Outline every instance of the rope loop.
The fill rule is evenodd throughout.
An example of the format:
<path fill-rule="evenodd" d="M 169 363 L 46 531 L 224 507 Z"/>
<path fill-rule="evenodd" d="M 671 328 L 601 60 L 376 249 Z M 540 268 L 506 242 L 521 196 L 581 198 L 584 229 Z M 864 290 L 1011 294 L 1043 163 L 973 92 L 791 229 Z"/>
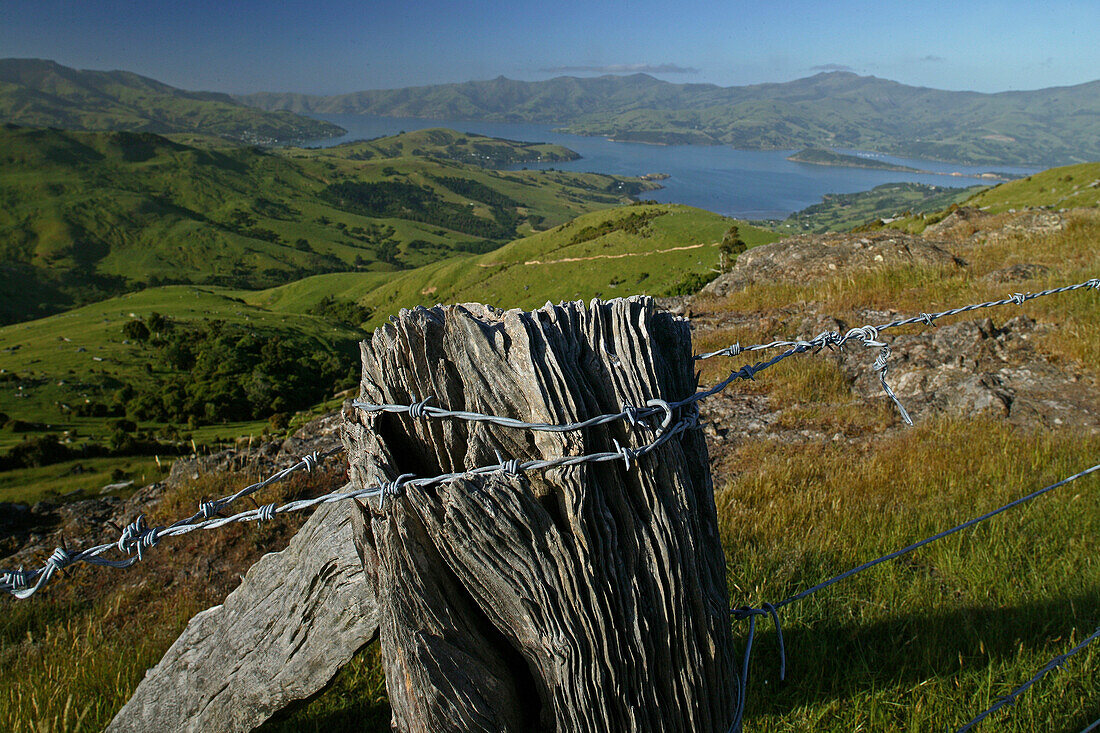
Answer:
<path fill-rule="evenodd" d="M 425 409 L 428 405 L 428 403 L 434 399 L 431 395 L 425 397 L 421 400 L 410 405 L 408 411 L 409 416 L 414 419 L 419 419 L 427 416 Z"/>
<path fill-rule="evenodd" d="M 1027 298 L 1025 294 L 1017 292 L 1009 296 L 1009 300 L 1013 303 L 1017 305 L 1022 305 Z"/>
<path fill-rule="evenodd" d="M 314 468 L 318 466 L 321 460 L 319 455 L 315 450 L 315 452 L 302 456 L 301 461 L 304 465 L 305 470 L 311 473 Z"/>
<path fill-rule="evenodd" d="M 257 518 L 258 522 L 270 521 L 274 519 L 275 515 L 276 506 L 275 502 L 258 507 L 257 512 Z"/>
<path fill-rule="evenodd" d="M 729 357 L 734 357 L 740 355 L 744 350 L 738 341 L 720 351 L 717 354 Z"/>
<path fill-rule="evenodd" d="M 930 314 L 925 312 L 921 312 L 918 317 L 925 324 L 930 327 L 935 327 L 935 322 L 933 316 Z"/>

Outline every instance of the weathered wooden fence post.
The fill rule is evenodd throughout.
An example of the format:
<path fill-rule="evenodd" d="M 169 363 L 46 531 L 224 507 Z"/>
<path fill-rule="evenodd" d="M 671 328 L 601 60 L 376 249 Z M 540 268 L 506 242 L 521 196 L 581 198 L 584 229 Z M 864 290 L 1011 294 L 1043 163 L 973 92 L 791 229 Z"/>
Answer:
<path fill-rule="evenodd" d="M 728 729 L 736 702 L 734 661 L 724 569 L 704 439 L 699 430 L 687 430 L 636 462 L 617 461 L 517 474 L 469 475 L 432 487 L 406 486 L 402 496 L 371 500 L 353 514 L 353 530 L 368 584 L 364 592 L 377 599 L 381 643 L 395 728 L 403 732 L 480 731 L 669 731 L 716 732 Z M 528 313 L 470 305 L 408 310 L 362 343 L 364 402 L 411 404 L 430 396 L 441 406 L 550 423 L 568 423 L 660 398 L 675 400 L 691 395 L 696 386 L 688 323 L 656 309 L 647 297 L 591 304 L 569 303 Z M 366 488 L 405 474 L 431 476 L 499 463 L 498 453 L 521 460 L 588 454 L 646 442 L 652 434 L 619 422 L 566 433 L 535 432 L 466 421 L 358 410 L 345 432 L 353 485 Z"/>

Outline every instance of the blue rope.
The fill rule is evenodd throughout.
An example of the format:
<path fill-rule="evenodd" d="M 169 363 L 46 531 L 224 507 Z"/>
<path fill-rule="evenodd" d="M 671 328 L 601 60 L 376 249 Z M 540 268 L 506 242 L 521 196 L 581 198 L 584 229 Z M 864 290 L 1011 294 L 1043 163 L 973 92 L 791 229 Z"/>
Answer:
<path fill-rule="evenodd" d="M 1100 730 L 1100 718 L 1095 721 L 1080 732 L 1083 733 L 1092 733 L 1093 731 Z"/>
<path fill-rule="evenodd" d="M 996 703 L 958 730 L 958 733 L 965 733 L 990 715 L 1003 707 L 1015 704 L 1016 698 L 1050 672 L 1064 664 L 1068 659 L 1080 651 L 1090 643 L 1100 637 L 1100 626 L 1096 631 L 1071 650 L 1054 658 L 1029 680 L 1018 687 L 1010 693 L 1000 698 Z M 1086 728 L 1086 732 L 1095 729 L 1100 720 Z"/>
<path fill-rule="evenodd" d="M 781 681 L 785 675 L 786 658 L 782 634 L 777 611 L 847 578 L 980 523 L 1082 477 L 1100 470 L 1100 463 L 1029 494 L 987 513 L 883 556 L 853 568 L 774 604 L 765 603 L 759 608 L 744 607 L 731 609 L 732 617 L 738 619 L 748 618 L 750 623 L 741 679 L 738 683 L 740 696 L 733 726 L 729 732 L 736 733 L 740 730 L 745 700 L 749 662 L 755 630 L 755 620 L 757 616 L 770 615 L 777 627 L 781 658 Z"/>

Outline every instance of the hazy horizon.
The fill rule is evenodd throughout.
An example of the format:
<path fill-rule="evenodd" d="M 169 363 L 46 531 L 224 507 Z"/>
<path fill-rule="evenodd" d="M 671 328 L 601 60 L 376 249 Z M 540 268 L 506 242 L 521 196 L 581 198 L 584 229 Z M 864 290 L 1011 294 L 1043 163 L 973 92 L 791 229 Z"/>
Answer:
<path fill-rule="evenodd" d="M 0 56 L 46 58 L 77 69 L 128 70 L 184 89 L 245 93 L 264 91 L 327 94 L 491 79 L 500 76 L 531 82 L 561 76 L 646 73 L 667 81 L 731 86 L 788 81 L 827 71 L 848 71 L 936 89 L 993 92 L 1076 85 L 1098 79 L 1100 50 L 1088 29 L 1100 26 L 1100 4 L 1061 0 L 1041 6 L 1023 2 L 957 4 L 937 0 L 917 6 L 893 0 L 883 3 L 843 0 L 828 7 L 804 1 L 736 8 L 727 3 L 697 2 L 674 7 L 648 0 L 620 9 L 568 1 L 550 8 L 537 3 L 492 1 L 469 6 L 432 0 L 413 6 L 387 1 L 366 5 L 343 0 L 323 5 L 290 2 L 275 6 L 253 0 L 232 4 L 191 1 L 156 7 L 115 0 L 92 0 L 78 4 L 46 0 L 33 4 L 0 9 Z"/>

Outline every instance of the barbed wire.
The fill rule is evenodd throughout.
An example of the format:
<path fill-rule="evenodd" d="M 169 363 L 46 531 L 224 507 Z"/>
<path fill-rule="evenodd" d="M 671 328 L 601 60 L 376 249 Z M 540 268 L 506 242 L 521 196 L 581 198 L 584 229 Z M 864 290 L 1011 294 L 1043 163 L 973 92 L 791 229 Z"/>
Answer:
<path fill-rule="evenodd" d="M 713 387 L 677 401 L 648 400 L 645 409 L 626 404 L 617 412 L 602 414 L 580 421 L 561 424 L 529 421 L 472 411 L 448 409 L 427 404 L 434 399 L 431 395 L 410 404 L 374 403 L 358 400 L 352 401 L 352 406 L 365 411 L 405 414 L 412 418 L 456 419 L 494 424 L 502 427 L 547 432 L 569 432 L 625 419 L 631 426 L 653 427 L 648 423 L 649 418 L 664 412 L 662 427 L 668 427 L 673 410 L 699 401 L 722 391 L 734 381 L 753 378 L 758 373 L 793 355 L 828 348 L 842 348 L 851 341 L 860 341 L 864 347 L 881 349 L 871 368 L 878 374 L 883 390 L 895 405 L 905 423 L 911 426 L 914 422 L 886 380 L 890 347 L 878 338 L 881 331 L 916 323 L 924 323 L 932 327 L 937 319 L 979 309 L 1012 304 L 1019 305 L 1037 298 L 1086 288 L 1100 289 L 1100 277 L 1079 283 L 1033 293 L 1016 293 L 1004 299 L 968 305 L 934 313 L 926 313 L 877 325 L 870 324 L 850 329 L 843 334 L 836 331 L 826 331 L 809 340 L 779 340 L 746 346 L 737 343 L 719 350 L 695 356 L 695 361 L 783 347 L 785 351 L 768 360 L 742 366 Z"/>
<path fill-rule="evenodd" d="M 155 545 L 161 537 L 182 534 L 181 529 L 216 516 L 223 509 L 238 500 L 283 480 L 300 471 L 310 472 L 329 458 L 343 451 L 342 445 L 308 454 L 295 463 L 258 482 L 246 486 L 233 494 L 214 500 L 201 500 L 197 512 L 164 527 L 145 528 L 144 514 L 122 529 L 118 541 L 98 545 L 74 554 L 63 545 L 57 547 L 41 568 L 27 570 L 23 568 L 0 571 L 0 591 L 6 591 L 21 599 L 28 598 L 48 582 L 55 573 L 63 568 L 78 562 L 116 568 L 125 568 L 142 559 L 144 550 Z M 115 560 L 99 557 L 113 547 L 127 554 L 126 558 Z"/>
<path fill-rule="evenodd" d="M 351 484 L 317 497 L 263 505 L 225 517 L 219 512 L 234 502 L 302 470 L 309 471 L 328 458 L 342 451 L 342 446 L 307 455 L 295 464 L 221 499 L 201 501 L 197 512 L 166 526 L 147 527 L 144 514 L 122 529 L 118 540 L 74 553 L 62 546 L 55 549 L 41 568 L 0 571 L 0 588 L 23 600 L 43 588 L 58 571 L 77 562 L 124 569 L 143 559 L 145 550 L 156 546 L 162 539 L 236 523 L 269 521 L 277 515 L 301 511 L 331 503 L 379 496 L 382 512 L 410 486 L 427 487 L 471 475 L 476 476 L 502 472 L 507 475 L 611 461 L 622 460 L 628 472 L 638 459 L 650 454 L 673 437 L 700 425 L 696 408 L 673 425 L 676 410 L 692 406 L 724 390 L 735 381 L 749 379 L 792 355 L 842 347 L 853 341 L 880 350 L 871 368 L 877 372 L 883 389 L 908 425 L 913 425 L 910 416 L 886 380 L 891 347 L 879 339 L 880 331 L 918 323 L 934 326 L 937 319 L 985 308 L 1022 303 L 1041 297 L 1085 288 L 1100 289 L 1100 279 L 1094 278 L 1084 282 L 1034 293 L 1014 293 L 1009 297 L 896 320 L 878 325 L 864 325 L 844 332 L 826 331 L 809 340 L 779 340 L 747 346 L 737 344 L 693 357 L 700 360 L 779 348 L 785 349 L 769 359 L 741 366 L 715 385 L 674 402 L 654 397 L 639 408 L 625 403 L 619 411 L 568 423 L 531 422 L 504 416 L 433 406 L 431 395 L 410 404 L 376 404 L 356 399 L 351 406 L 366 411 L 408 415 L 412 419 L 455 419 L 515 429 L 556 433 L 576 431 L 623 420 L 632 428 L 641 427 L 655 434 L 651 441 L 635 449 L 613 440 L 614 451 L 522 461 L 497 455 L 498 463 L 421 479 L 408 474 L 368 487 L 350 490 Z M 734 618 L 750 620 L 739 686 L 739 698 L 731 731 L 740 731 L 757 616 L 770 615 L 776 626 L 781 658 L 780 679 L 785 678 L 786 656 L 778 610 L 835 583 L 972 526 L 1099 469 L 1099 464 L 962 524 L 840 574 L 777 603 L 730 610 Z M 1041 672 L 961 730 L 966 730 L 1002 706 L 1014 703 L 1016 697 L 1099 635 L 1100 628 L 1087 641 L 1047 665 Z M 126 555 L 118 560 L 100 556 L 114 548 Z M 1100 725 L 1099 720 L 1085 731 Z"/>
<path fill-rule="evenodd" d="M 1025 302 L 1038 298 L 1085 288 L 1100 289 L 1100 278 L 1093 278 L 1083 282 L 1033 293 L 1015 293 L 1006 298 L 958 307 L 935 313 L 921 313 L 916 316 L 900 319 L 877 325 L 861 327 L 873 329 L 876 335 L 881 331 L 918 323 L 934 327 L 935 321 L 941 318 L 981 309 L 1012 304 L 1021 305 Z M 741 346 L 739 342 L 718 350 L 694 356 L 695 360 L 703 360 L 721 356 L 733 357 L 745 352 L 757 351 L 783 347 L 787 348 L 799 345 L 818 349 L 828 346 L 842 346 L 858 329 L 851 329 L 843 337 L 837 331 L 826 331 L 809 340 L 779 340 L 746 346 Z"/>
<path fill-rule="evenodd" d="M 995 712 L 1004 707 L 1014 705 L 1020 695 L 1043 678 L 1047 674 L 1062 665 L 1070 658 L 1100 637 L 1100 626 L 1091 635 L 1069 651 L 1054 658 L 1030 679 L 1006 695 L 998 699 L 998 701 L 962 727 L 958 729 L 958 733 L 966 733 Z M 1100 719 L 1086 728 L 1082 733 L 1086 733 L 1096 728 L 1100 721 Z"/>
<path fill-rule="evenodd" d="M 905 422 L 912 425 L 910 417 L 886 381 L 890 347 L 878 339 L 880 330 L 920 322 L 932 325 L 936 319 L 981 308 L 1022 303 L 1038 297 L 1085 288 L 1100 289 L 1100 278 L 1080 283 L 1030 294 L 1017 293 L 1007 298 L 894 321 L 879 326 L 869 325 L 850 329 L 844 334 L 825 332 L 812 340 L 778 341 L 746 347 L 737 345 L 695 358 L 700 359 L 785 346 L 786 350 L 766 360 L 742 366 L 716 385 L 674 402 L 657 398 L 648 400 L 644 409 L 625 404 L 620 411 L 565 424 L 525 421 L 508 417 L 432 406 L 428 397 L 408 405 L 370 403 L 360 400 L 352 401 L 353 406 L 366 411 L 406 414 L 413 418 L 458 419 L 532 431 L 567 432 L 623 420 L 633 427 L 643 427 L 655 432 L 661 443 L 678 430 L 669 430 L 676 410 L 689 406 L 720 392 L 737 380 L 754 379 L 755 375 L 793 355 L 823 348 L 841 347 L 854 340 L 881 350 L 873 365 L 885 392 L 898 408 Z M 128 567 L 141 558 L 143 550 L 154 545 L 162 537 L 183 534 L 197 528 L 224 526 L 230 518 L 214 517 L 228 505 L 300 470 L 311 470 L 319 462 L 342 450 L 337 447 L 326 452 L 307 455 L 299 463 L 230 495 L 214 501 L 202 501 L 197 512 L 166 527 L 145 527 L 143 515 L 122 530 L 119 542 L 94 547 L 74 555 L 63 547 L 58 547 L 43 567 L 35 570 L 8 570 L 0 573 L 0 590 L 6 590 L 22 598 L 31 596 L 60 568 L 78 561 L 113 567 Z M 584 456 L 556 458 L 550 462 L 530 462 L 523 470 L 536 470 L 584 462 Z M 275 509 L 269 505 L 233 516 L 237 522 L 270 519 Z M 98 556 L 115 545 L 129 557 L 119 560 L 109 560 Z M 607 455 L 624 457 L 628 466 L 633 455 L 642 455 L 616 444 L 617 452 Z M 515 468 L 515 461 L 503 461 L 499 466 L 485 467 L 486 472 Z M 324 502 L 320 500 L 302 500 L 308 503 L 281 510 L 296 511 Z M 445 481 L 462 474 L 451 474 L 417 481 Z M 345 492 L 336 492 L 334 500 L 354 499 Z M 660 425 L 656 427 L 650 419 L 662 414 Z M 388 494 L 396 493 L 397 482 L 388 486 Z"/>
<path fill-rule="evenodd" d="M 976 525 L 1018 506 L 1033 500 L 1069 483 L 1100 470 L 1100 463 L 1088 468 L 1014 500 L 998 508 L 890 553 L 862 564 L 775 603 L 766 603 L 757 608 L 746 606 L 730 609 L 734 619 L 749 619 L 749 626 L 743 663 L 743 673 L 739 681 L 740 696 L 734 727 L 729 728 L 731 733 L 737 733 L 743 712 L 745 692 L 747 684 L 749 665 L 755 633 L 755 619 L 759 616 L 770 616 L 776 626 L 781 660 L 780 681 L 785 677 L 786 653 L 778 611 L 836 583 L 865 571 L 878 565 L 914 551 L 924 546 Z"/>
<path fill-rule="evenodd" d="M 589 454 L 522 461 L 504 458 L 498 453 L 499 463 L 431 477 L 418 478 L 405 474 L 392 481 L 352 491 L 345 490 L 352 484 L 345 484 L 340 490 L 312 498 L 295 500 L 279 505 L 271 503 L 225 517 L 215 516 L 202 510 L 171 525 L 148 527 L 143 514 L 123 529 L 118 541 L 99 545 L 75 554 L 63 547 L 57 547 L 41 568 L 30 570 L 8 570 L 0 573 L 0 588 L 21 599 L 28 598 L 45 585 L 56 572 L 77 562 L 116 568 L 126 568 L 143 559 L 145 550 L 157 545 L 163 538 L 180 536 L 198 530 L 209 530 L 236 523 L 269 521 L 277 515 L 306 510 L 322 504 L 381 496 L 384 510 L 388 500 L 402 495 L 407 486 L 428 487 L 469 475 L 484 475 L 500 472 L 516 475 L 530 471 L 576 466 L 583 464 L 622 460 L 628 472 L 638 459 L 652 452 L 676 435 L 699 426 L 697 412 L 693 412 L 675 425 L 661 432 L 649 443 L 635 449 L 612 440 L 615 450 Z M 316 465 L 318 453 L 310 458 L 221 500 L 223 506 L 262 487 L 283 479 L 305 464 Z M 99 556 L 115 547 L 127 556 L 117 561 Z M 333 448 L 322 455 L 333 455 L 343 448 Z M 203 502 L 204 507 L 218 502 Z"/>

